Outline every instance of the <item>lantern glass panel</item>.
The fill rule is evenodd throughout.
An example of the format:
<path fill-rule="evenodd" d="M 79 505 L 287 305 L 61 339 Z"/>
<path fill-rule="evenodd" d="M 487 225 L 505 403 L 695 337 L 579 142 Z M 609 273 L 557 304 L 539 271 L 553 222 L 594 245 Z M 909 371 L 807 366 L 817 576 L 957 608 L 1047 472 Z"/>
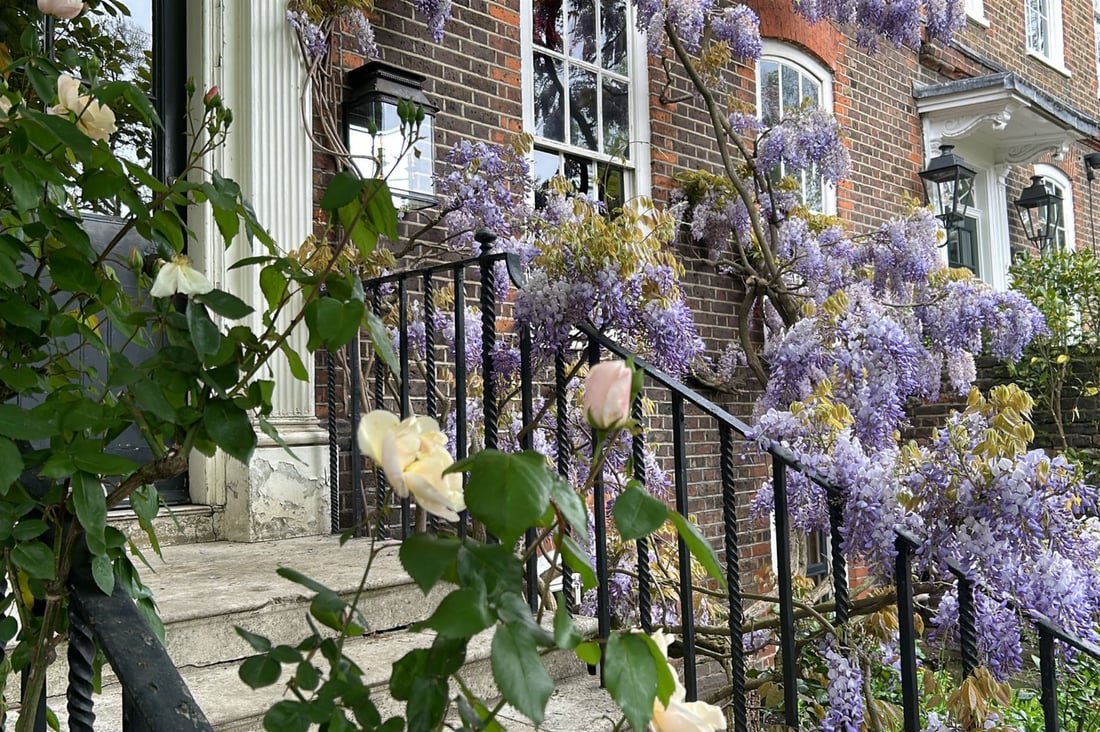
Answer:
<path fill-rule="evenodd" d="M 433 172 L 434 168 L 433 141 L 434 135 L 432 114 L 425 114 L 415 140 L 408 140 L 402 131 L 396 103 L 386 99 L 373 99 L 365 102 L 349 120 L 348 129 L 349 148 L 359 173 L 365 177 L 384 177 L 398 204 L 406 209 L 418 203 L 434 203 Z"/>

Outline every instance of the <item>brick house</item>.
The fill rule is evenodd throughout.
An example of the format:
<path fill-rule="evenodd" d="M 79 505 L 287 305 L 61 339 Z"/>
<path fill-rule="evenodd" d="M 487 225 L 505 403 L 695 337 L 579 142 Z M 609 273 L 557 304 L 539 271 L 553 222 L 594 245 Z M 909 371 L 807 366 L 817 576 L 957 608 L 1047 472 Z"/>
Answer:
<path fill-rule="evenodd" d="M 949 48 L 927 43 L 917 52 L 885 46 L 870 55 L 842 30 L 804 22 L 787 3 L 754 2 L 765 41 L 761 62 L 734 68 L 729 78 L 747 108 L 780 115 L 784 104 L 807 99 L 834 112 L 845 127 L 854 170 L 836 191 L 807 180 L 803 187 L 822 211 L 838 213 L 854 231 L 865 231 L 907 207 L 907 197 L 923 197 L 919 173 L 947 142 L 978 172 L 960 242 L 944 256 L 1002 288 L 1012 253 L 1028 246 L 1011 204 L 1034 174 L 1064 196 L 1062 236 L 1068 245 L 1092 246 L 1094 237 L 1090 184 L 1082 156 L 1100 148 L 1096 51 L 1100 11 L 1069 0 L 966 1 L 966 25 Z M 715 165 L 709 126 L 674 60 L 649 56 L 627 0 L 602 0 L 598 12 L 575 12 L 548 0 L 511 0 L 456 4 L 441 43 L 436 43 L 411 3 L 381 0 L 372 15 L 381 62 L 425 76 L 422 88 L 435 106 L 435 160 L 460 138 L 503 142 L 519 131 L 534 135 L 533 172 L 540 181 L 562 172 L 579 186 L 612 200 L 642 194 L 667 202 L 677 173 Z M 194 76 L 203 86 L 217 84 L 238 121 L 219 166 L 242 183 L 261 217 L 284 248 L 295 248 L 314 228 L 315 205 L 330 168 L 311 148 L 298 107 L 303 76 L 281 2 L 259 3 L 176 3 L 147 0 L 129 6 L 149 23 L 157 62 L 170 80 Z M 275 365 L 277 425 L 305 463 L 291 463 L 274 444 L 264 444 L 247 468 L 221 456 L 193 460 L 187 501 L 205 508 L 183 515 L 192 536 L 252 540 L 327 532 L 326 435 L 318 421 L 317 384 L 293 382 L 286 367 Z M 687 281 L 701 333 L 713 352 L 734 335 L 739 285 L 716 273 L 686 241 L 680 253 L 689 265 Z M 227 288 L 252 301 L 261 297 L 226 267 L 243 252 L 223 252 L 210 219 L 192 222 L 200 238 L 193 256 Z M 335 84 L 364 61 L 346 41 L 336 61 Z M 727 401 L 740 415 L 750 413 L 752 394 Z M 589 95 L 568 93 L 584 81 Z"/>

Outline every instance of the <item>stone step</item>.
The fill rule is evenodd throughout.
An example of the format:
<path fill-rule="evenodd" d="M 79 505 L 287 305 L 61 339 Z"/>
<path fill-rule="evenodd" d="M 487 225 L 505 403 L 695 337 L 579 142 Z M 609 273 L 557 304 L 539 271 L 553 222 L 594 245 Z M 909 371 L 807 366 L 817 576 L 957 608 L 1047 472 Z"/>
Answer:
<path fill-rule="evenodd" d="M 286 695 L 285 683 L 292 669 L 276 685 L 256 690 L 251 689 L 238 678 L 239 663 L 223 663 L 214 666 L 181 668 L 181 673 L 200 706 L 218 732 L 259 732 L 263 730 L 263 714 Z M 404 704 L 388 697 L 388 679 L 393 663 L 412 649 L 430 646 L 433 634 L 394 631 L 373 636 L 348 640 L 344 653 L 363 670 L 365 684 L 374 690 L 373 696 L 384 718 L 404 713 Z M 552 700 L 548 719 L 570 719 L 566 689 L 587 689 L 578 698 L 578 709 L 590 706 L 590 711 L 615 709 L 608 698 L 603 706 L 591 701 L 607 694 L 597 689 L 598 679 L 588 676 L 583 663 L 571 652 L 556 651 L 545 654 L 543 659 L 552 678 L 564 684 Z M 489 700 L 498 694 L 493 681 L 490 658 L 491 632 L 487 631 L 471 640 L 462 674 L 463 681 L 473 692 Z M 121 694 L 117 683 L 109 683 L 95 700 L 96 728 L 108 730 L 121 729 Z M 53 697 L 48 701 L 61 723 L 61 730 L 68 729 L 63 697 Z M 508 719 L 516 720 L 515 729 L 534 729 L 517 713 L 510 710 Z M 599 726 L 566 726 L 552 728 L 561 731 L 581 729 L 605 729 Z M 591 632 L 591 623 L 582 618 L 581 627 Z"/>

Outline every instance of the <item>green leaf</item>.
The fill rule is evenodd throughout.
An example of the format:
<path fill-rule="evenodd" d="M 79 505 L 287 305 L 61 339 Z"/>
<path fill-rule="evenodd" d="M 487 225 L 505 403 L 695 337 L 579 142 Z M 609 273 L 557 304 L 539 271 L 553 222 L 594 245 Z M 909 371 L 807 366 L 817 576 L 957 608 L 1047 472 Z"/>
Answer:
<path fill-rule="evenodd" d="M 76 472 L 72 479 L 72 492 L 73 506 L 77 517 L 84 529 L 86 542 L 89 550 L 93 555 L 104 555 L 107 551 L 105 536 L 107 508 L 103 486 L 96 477 L 84 472 Z"/>
<path fill-rule="evenodd" d="M 99 286 L 99 281 L 88 261 L 67 249 L 60 249 L 49 258 L 50 272 L 55 284 L 63 290 L 75 293 L 95 293 Z"/>
<path fill-rule="evenodd" d="M 498 537 L 505 546 L 512 546 L 525 529 L 536 523 L 548 506 L 553 478 L 542 455 L 533 451 L 518 453 L 504 453 L 494 450 L 481 450 L 474 458 L 465 493 L 466 504 L 471 515 L 483 522 L 488 530 Z"/>
<path fill-rule="evenodd" d="M 444 637 L 453 638 L 468 638 L 489 627 L 495 621 L 495 617 L 489 607 L 484 589 L 471 587 L 454 590 L 444 598 L 428 620 L 415 624 L 413 629 L 431 628 Z"/>
<path fill-rule="evenodd" d="M 613 633 L 608 640 L 604 660 L 605 680 L 608 691 L 619 706 L 635 732 L 644 732 L 652 716 L 654 703 L 657 693 L 657 667 L 646 638 L 639 634 L 630 633 L 626 634 Z"/>
<path fill-rule="evenodd" d="M 720 588 L 726 588 L 726 580 L 724 576 L 716 554 L 712 547 L 699 531 L 697 527 L 676 511 L 670 511 L 668 517 L 675 527 L 691 553 L 701 564 L 707 572 L 718 584 Z"/>
<path fill-rule="evenodd" d="M 577 656 L 584 662 L 589 665 L 594 666 L 600 662 L 602 655 L 600 644 L 593 641 L 589 641 L 579 644 L 574 650 Z"/>
<path fill-rule="evenodd" d="M 261 290 L 270 309 L 274 309 L 281 301 L 288 291 L 289 284 L 287 278 L 281 269 L 274 265 L 268 265 L 261 270 L 259 278 Z"/>
<path fill-rule="evenodd" d="M 300 688 L 309 691 L 315 690 L 320 682 L 321 675 L 319 670 L 309 661 L 303 661 L 298 664 L 295 676 L 295 680 Z"/>
<path fill-rule="evenodd" d="M 554 688 L 554 684 L 538 652 L 534 639 L 523 627 L 502 623 L 496 628 L 491 647 L 491 663 L 494 679 L 505 700 L 537 725 L 542 724 L 547 703 Z"/>
<path fill-rule="evenodd" d="M 427 674 L 426 669 L 430 654 L 428 649 L 414 649 L 398 660 L 393 664 L 389 683 L 390 692 L 395 700 L 402 701 L 411 699 L 414 682 L 419 678 Z"/>
<path fill-rule="evenodd" d="M 186 316 L 192 342 L 201 358 L 217 352 L 221 344 L 221 334 L 218 328 L 211 319 L 205 307 L 200 303 L 193 301 L 187 304 Z"/>
<path fill-rule="evenodd" d="M 272 706 L 266 713 L 263 720 L 264 728 L 267 732 L 306 732 L 310 729 L 312 722 L 305 703 L 291 700 L 281 700 Z M 244 670 L 242 666 L 242 680 Z"/>
<path fill-rule="evenodd" d="M 209 403 L 204 412 L 204 422 L 207 432 L 217 445 L 228 454 L 243 463 L 247 464 L 257 443 L 256 435 L 246 412 L 238 407 L 231 400 L 214 400 Z"/>
<path fill-rule="evenodd" d="M 583 590 L 593 589 L 598 583 L 596 575 L 586 551 L 570 536 L 562 536 L 562 556 L 565 562 L 572 570 L 578 574 L 581 580 Z"/>
<path fill-rule="evenodd" d="M 454 539 L 436 537 L 430 534 L 414 534 L 402 542 L 399 552 L 399 558 L 403 567 L 426 595 L 455 563 L 461 543 Z"/>
<path fill-rule="evenodd" d="M 668 508 L 664 503 L 654 498 L 635 485 L 627 488 L 616 500 L 613 509 L 614 521 L 624 541 L 633 541 L 649 535 L 663 524 L 667 518 Z"/>
<path fill-rule="evenodd" d="M 398 213 L 393 204 L 393 198 L 385 180 L 375 178 L 365 181 L 363 188 L 363 195 L 366 207 L 365 216 L 373 230 L 392 241 L 396 241 L 399 235 L 398 228 Z"/>
<path fill-rule="evenodd" d="M 55 558 L 51 547 L 40 541 L 17 543 L 11 552 L 11 557 L 15 565 L 27 573 L 32 579 L 55 579 Z"/>
<path fill-rule="evenodd" d="M 584 639 L 576 628 L 568 611 L 563 593 L 557 593 L 557 606 L 554 618 L 554 636 L 556 645 L 563 649 L 575 649 Z"/>
<path fill-rule="evenodd" d="M 446 680 L 432 677 L 415 680 L 413 693 L 407 704 L 407 714 L 408 732 L 434 732 L 440 728 L 444 719 L 448 701 L 449 689 Z"/>
<path fill-rule="evenodd" d="M 341 171 L 335 175 L 329 183 L 319 205 L 323 209 L 327 211 L 334 211 L 356 200 L 363 188 L 364 182 L 360 177 L 348 171 Z"/>
<path fill-rule="evenodd" d="M 308 350 L 313 351 L 322 345 L 332 350 L 341 347 L 358 335 L 364 312 L 364 305 L 361 300 L 351 299 L 342 301 L 326 296 L 310 302 L 305 308 L 305 319 L 309 332 Z"/>
<path fill-rule="evenodd" d="M 586 544 L 588 543 L 588 529 L 587 510 L 583 501 L 572 486 L 555 474 L 551 482 L 551 499 L 563 517 L 576 533 L 580 542 Z"/>
<path fill-rule="evenodd" d="M 310 604 L 310 614 L 325 626 L 335 630 L 341 630 L 343 626 L 347 604 L 334 590 L 325 590 L 316 594 Z"/>
<path fill-rule="evenodd" d="M 106 555 L 97 555 L 92 557 L 91 566 L 93 578 L 97 586 L 103 594 L 109 595 L 114 591 L 116 580 L 112 562 Z"/>
<path fill-rule="evenodd" d="M 301 381 L 309 381 L 309 374 L 299 354 L 289 345 L 289 341 L 284 341 L 280 348 L 281 353 L 286 357 L 292 374 L 295 378 Z"/>
<path fill-rule="evenodd" d="M 400 374 L 401 370 L 398 358 L 393 347 L 393 342 L 386 327 L 382 321 L 373 311 L 365 308 L 363 324 L 369 332 L 374 351 L 390 370 L 394 374 Z"/>
<path fill-rule="evenodd" d="M 164 393 L 164 387 L 150 377 L 136 382 L 133 386 L 133 391 L 140 407 L 158 418 L 168 422 L 176 422 L 179 418 L 178 413 L 173 405 L 169 402 Z"/>
<path fill-rule="evenodd" d="M 290 581 L 300 585 L 316 593 L 329 592 L 333 592 L 330 588 L 296 570 L 286 567 L 281 567 L 276 569 L 276 574 Z"/>
<path fill-rule="evenodd" d="M 256 652 L 265 653 L 271 649 L 271 643 L 269 639 L 260 635 L 252 633 L 238 626 L 234 626 L 236 631 Z"/>
<path fill-rule="evenodd" d="M 239 676 L 244 683 L 254 689 L 272 685 L 277 682 L 281 673 L 281 665 L 264 654 L 246 659 L 239 669 Z"/>
<path fill-rule="evenodd" d="M 213 214 L 217 227 L 223 238 L 224 244 L 227 248 L 239 232 L 240 228 L 240 222 L 235 204 L 232 208 L 223 208 L 216 205 L 212 205 Z"/>
<path fill-rule="evenodd" d="M 27 410 L 17 405 L 11 404 L 0 404 L 0 435 L 14 439 L 21 439 L 31 441 L 48 439 L 55 434 L 56 429 L 53 423 L 54 412 L 47 407 L 39 407 L 31 410 Z"/>
<path fill-rule="evenodd" d="M 646 640 L 657 671 L 657 697 L 663 706 L 668 706 L 668 702 L 676 687 L 676 677 L 665 656 L 665 651 L 660 648 L 650 635 L 641 636 Z"/>
<path fill-rule="evenodd" d="M 209 292 L 194 298 L 206 305 L 212 310 L 222 316 L 234 320 L 241 319 L 254 312 L 253 308 L 236 296 L 218 289 L 214 289 Z"/>
<path fill-rule="evenodd" d="M 0 437 L 0 495 L 5 495 L 10 487 L 21 475 L 25 467 L 21 453 L 15 443 L 9 439 Z"/>

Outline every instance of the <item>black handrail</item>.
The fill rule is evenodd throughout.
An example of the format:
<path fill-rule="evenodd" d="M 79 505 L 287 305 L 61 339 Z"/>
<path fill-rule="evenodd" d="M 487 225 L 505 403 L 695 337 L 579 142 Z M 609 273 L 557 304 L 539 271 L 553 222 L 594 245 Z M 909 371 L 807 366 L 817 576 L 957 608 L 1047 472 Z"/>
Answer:
<path fill-rule="evenodd" d="M 69 581 L 68 684 L 66 689 L 69 732 L 93 732 L 96 719 L 93 696 L 96 648 L 101 649 L 114 671 L 122 693 L 122 732 L 213 732 L 213 728 L 193 697 L 163 645 L 117 577 L 112 595 L 103 594 L 94 580 L 89 562 L 85 557 L 73 567 Z M 45 692 L 43 688 L 35 722 L 35 730 L 46 731 Z"/>

